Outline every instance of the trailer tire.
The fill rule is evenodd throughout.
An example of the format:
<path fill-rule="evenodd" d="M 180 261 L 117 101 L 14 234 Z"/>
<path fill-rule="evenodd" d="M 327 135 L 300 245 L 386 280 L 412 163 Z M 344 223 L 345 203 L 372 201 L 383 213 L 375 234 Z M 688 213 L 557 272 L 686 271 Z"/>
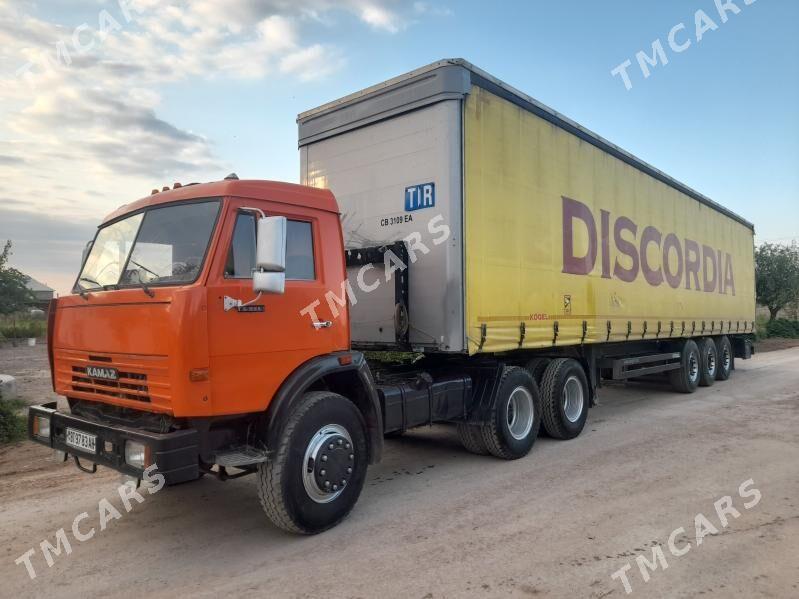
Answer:
<path fill-rule="evenodd" d="M 674 390 L 683 393 L 692 393 L 697 389 L 699 382 L 701 367 L 701 359 L 698 347 L 694 341 L 689 339 L 684 342 L 681 349 L 681 368 L 669 371 L 669 380 Z"/>
<path fill-rule="evenodd" d="M 726 336 L 721 336 L 715 340 L 716 345 L 718 366 L 716 372 L 716 379 L 720 381 L 728 380 L 732 372 L 733 360 L 733 350 L 729 338 Z"/>
<path fill-rule="evenodd" d="M 260 502 L 267 516 L 280 529 L 299 534 L 315 534 L 331 528 L 347 516 L 356 503 L 364 484 L 369 457 L 365 423 L 362 414 L 353 403 L 341 395 L 326 391 L 315 391 L 303 394 L 278 434 L 278 445 L 265 463 L 259 464 L 257 480 Z M 323 480 L 327 477 L 336 478 L 334 482 Z"/>
<path fill-rule="evenodd" d="M 715 382 L 718 369 L 718 358 L 716 345 L 712 338 L 707 337 L 700 340 L 697 344 L 700 352 L 701 360 L 701 369 L 699 383 L 700 386 L 707 387 L 712 386 Z"/>
<path fill-rule="evenodd" d="M 551 362 L 544 373 L 541 389 L 542 401 L 542 418 L 543 426 L 549 436 L 558 439 L 567 440 L 577 437 L 582 431 L 587 420 L 589 401 L 588 382 L 582 365 L 574 359 L 566 358 L 558 358 Z"/>
<path fill-rule="evenodd" d="M 457 427 L 458 435 L 463 446 L 468 451 L 477 455 L 486 455 L 489 453 L 482 436 L 481 426 L 464 423 L 458 423 Z"/>
<path fill-rule="evenodd" d="M 487 422 L 481 426 L 482 438 L 488 452 L 496 457 L 509 460 L 524 457 L 532 449 L 539 432 L 541 420 L 541 403 L 538 388 L 529 371 L 520 367 L 510 366 L 505 368 L 499 382 L 497 395 Z"/>
<path fill-rule="evenodd" d="M 547 367 L 553 361 L 549 358 L 536 357 L 538 358 L 533 358 L 527 363 L 526 368 L 531 374 L 540 390 L 544 373 Z"/>

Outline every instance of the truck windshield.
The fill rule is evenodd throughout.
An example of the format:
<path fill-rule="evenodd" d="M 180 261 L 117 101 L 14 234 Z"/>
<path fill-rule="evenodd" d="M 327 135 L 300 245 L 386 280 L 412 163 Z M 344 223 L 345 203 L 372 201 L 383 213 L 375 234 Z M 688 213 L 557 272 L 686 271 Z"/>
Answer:
<path fill-rule="evenodd" d="M 109 289 L 124 286 L 144 286 L 163 284 L 181 284 L 193 282 L 199 275 L 219 211 L 219 199 L 151 208 L 100 228 L 75 286 L 77 290 Z"/>

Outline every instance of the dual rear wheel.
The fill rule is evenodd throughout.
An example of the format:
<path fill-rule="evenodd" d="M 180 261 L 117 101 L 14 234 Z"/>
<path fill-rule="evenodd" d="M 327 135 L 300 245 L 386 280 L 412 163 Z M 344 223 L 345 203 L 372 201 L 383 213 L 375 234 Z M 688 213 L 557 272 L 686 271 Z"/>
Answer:
<path fill-rule="evenodd" d="M 490 454 L 503 459 L 518 459 L 530 452 L 542 425 L 549 436 L 559 439 L 571 439 L 580 434 L 586 423 L 589 401 L 587 378 L 582 365 L 574 359 L 560 358 L 554 360 L 536 359 L 526 367 L 506 367 L 501 378 L 494 408 L 487 422 L 483 424 L 459 423 L 458 428 L 459 436 L 466 449 L 477 454 Z"/>

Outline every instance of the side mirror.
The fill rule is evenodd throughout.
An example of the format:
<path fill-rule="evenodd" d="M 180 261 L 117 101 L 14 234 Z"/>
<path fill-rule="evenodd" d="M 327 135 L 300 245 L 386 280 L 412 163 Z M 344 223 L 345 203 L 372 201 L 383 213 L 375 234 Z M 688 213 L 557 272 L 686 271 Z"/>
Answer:
<path fill-rule="evenodd" d="M 253 283 L 254 291 L 264 293 L 283 294 L 285 289 L 286 243 L 287 219 L 281 216 L 259 218 L 257 227 L 256 271 L 253 275 Z"/>

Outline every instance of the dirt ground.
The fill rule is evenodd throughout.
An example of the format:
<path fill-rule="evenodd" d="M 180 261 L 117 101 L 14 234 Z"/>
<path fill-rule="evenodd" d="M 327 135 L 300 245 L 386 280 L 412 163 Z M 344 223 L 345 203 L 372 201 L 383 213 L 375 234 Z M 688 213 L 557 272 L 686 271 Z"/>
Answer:
<path fill-rule="evenodd" d="M 663 385 L 634 383 L 605 388 L 582 436 L 565 443 L 542 437 L 526 459 L 510 462 L 471 455 L 460 448 L 453 428 L 438 426 L 388 441 L 383 463 L 371 468 L 364 492 L 352 515 L 337 528 L 316 537 L 295 537 L 272 528 L 261 511 L 252 478 L 223 482 L 208 478 L 148 495 L 127 514 L 119 497 L 117 474 L 106 470 L 92 476 L 50 461 L 47 450 L 27 442 L 0 449 L 0 576 L 2 596 L 73 597 L 174 596 L 178 593 L 206 597 L 505 597 L 625 597 L 625 589 L 611 574 L 626 566 L 633 597 L 798 597 L 799 585 L 799 348 L 757 354 L 751 361 L 739 361 L 731 380 L 689 395 L 676 395 Z M 19 354 L 0 349 L 0 371 L 18 375 L 27 400 L 48 398 L 49 377 L 43 348 L 22 348 Z M 46 539 L 53 543 L 59 528 L 65 528 L 72 545 L 48 567 L 38 545 Z M 653 559 L 652 548 L 661 544 L 667 563 L 643 578 L 635 556 Z M 122 514 L 101 531 L 98 503 L 105 497 Z M 713 504 L 727 495 L 736 511 L 724 527 Z M 695 526 L 700 512 L 716 530 L 697 543 Z M 32 548 L 36 580 L 13 561 Z M 96 531 L 91 539 L 79 543 L 71 533 L 73 520 L 86 511 L 78 532 Z M 678 551 L 690 550 L 676 558 L 668 548 L 671 535 Z"/>
<path fill-rule="evenodd" d="M 769 338 L 761 340 L 755 342 L 755 348 L 756 352 L 762 353 L 796 347 L 799 347 L 799 339 L 781 338 Z"/>

